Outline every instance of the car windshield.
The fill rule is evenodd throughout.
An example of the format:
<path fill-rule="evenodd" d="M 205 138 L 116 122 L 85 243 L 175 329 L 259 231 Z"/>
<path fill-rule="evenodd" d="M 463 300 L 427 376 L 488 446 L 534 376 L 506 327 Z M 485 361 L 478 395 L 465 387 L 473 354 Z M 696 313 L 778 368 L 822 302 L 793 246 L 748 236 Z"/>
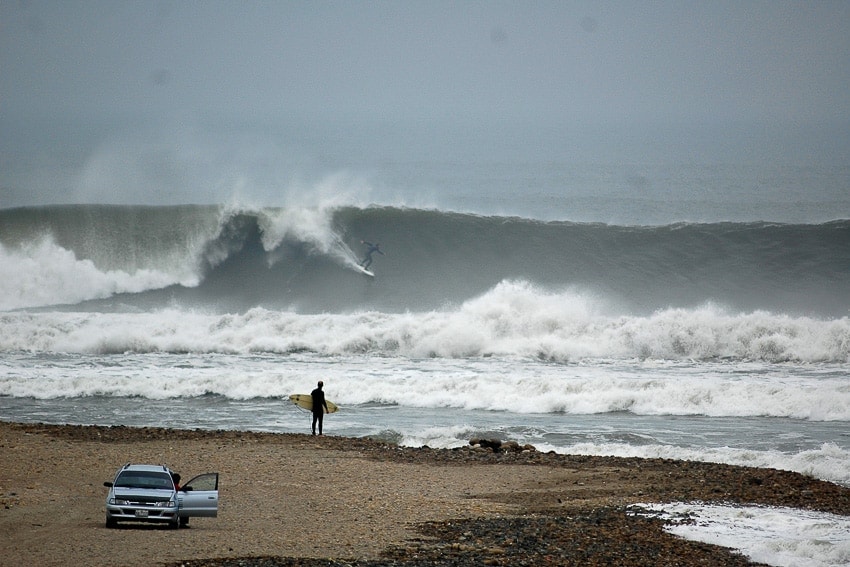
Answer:
<path fill-rule="evenodd" d="M 166 489 L 171 490 L 174 488 L 172 478 L 166 473 L 151 472 L 139 471 L 127 471 L 119 474 L 114 484 L 115 487 L 126 488 L 159 489 Z"/>

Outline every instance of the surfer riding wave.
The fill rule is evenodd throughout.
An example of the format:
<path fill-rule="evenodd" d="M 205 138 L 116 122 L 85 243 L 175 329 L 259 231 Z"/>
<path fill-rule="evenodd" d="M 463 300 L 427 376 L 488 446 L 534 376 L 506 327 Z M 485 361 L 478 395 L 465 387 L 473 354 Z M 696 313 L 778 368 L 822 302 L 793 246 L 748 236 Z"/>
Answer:
<path fill-rule="evenodd" d="M 380 249 L 380 243 L 373 244 L 369 242 L 361 240 L 361 243 L 368 247 L 364 258 L 359 264 L 363 269 L 367 270 L 373 261 L 372 254 L 376 252 L 382 255 L 385 255 Z"/>

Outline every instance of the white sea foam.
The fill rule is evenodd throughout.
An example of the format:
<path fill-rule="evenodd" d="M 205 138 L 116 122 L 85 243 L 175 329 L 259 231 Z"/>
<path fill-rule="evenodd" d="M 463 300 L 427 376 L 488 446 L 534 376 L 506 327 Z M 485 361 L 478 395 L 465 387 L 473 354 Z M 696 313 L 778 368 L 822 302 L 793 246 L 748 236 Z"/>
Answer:
<path fill-rule="evenodd" d="M 164 351 L 169 352 L 266 352 L 285 353 L 304 350 L 329 355 L 368 353 L 415 358 L 517 357 L 556 362 L 579 362 L 586 359 L 639 360 L 716 360 L 820 363 L 845 363 L 850 361 L 850 318 L 825 320 L 757 312 L 733 314 L 714 306 L 659 311 L 649 316 L 607 315 L 600 305 L 600 300 L 572 291 L 556 293 L 540 290 L 524 282 L 503 282 L 487 293 L 456 308 L 428 312 L 399 314 L 374 312 L 306 315 L 256 308 L 242 314 L 208 315 L 177 309 L 137 314 L 93 314 L 82 316 L 56 314 L 22 315 L 5 319 L 0 351 L 29 350 L 84 352 Z M 23 300 L 13 290 L 44 287 L 43 301 L 65 295 L 68 302 L 99 288 L 101 296 L 117 291 L 151 287 L 169 282 L 171 276 L 143 271 L 130 275 L 120 271 L 104 272 L 47 242 L 38 254 L 55 254 L 56 261 L 37 265 L 53 267 L 32 269 L 26 256 L 6 253 L 2 260 L 8 264 L 10 277 L 1 284 L 10 292 L 5 301 L 12 306 Z M 69 329 L 62 320 L 73 316 L 77 326 Z M 28 302 L 40 294 L 37 289 L 28 292 Z"/>
<path fill-rule="evenodd" d="M 472 429 L 469 425 L 455 425 L 451 426 L 439 426 L 423 428 L 414 432 L 409 432 L 402 434 L 400 441 L 400 445 L 415 447 L 428 446 L 434 448 L 450 448 L 468 445 L 466 439 Z"/>
<path fill-rule="evenodd" d="M 792 471 L 850 486 L 850 470 L 846 467 L 850 459 L 850 451 L 840 447 L 833 443 L 825 443 L 817 448 L 790 453 L 773 450 L 742 449 L 733 447 L 688 447 L 652 444 L 646 445 L 603 443 L 580 443 L 566 446 L 546 444 L 538 445 L 538 450 L 546 451 L 551 450 L 561 453 L 601 456 L 656 458 L 690 461 L 712 462 L 759 468 L 771 468 Z"/>
<path fill-rule="evenodd" d="M 822 421 L 850 421 L 850 390 L 842 364 L 773 364 L 731 360 L 695 363 L 687 360 L 662 361 L 602 358 L 562 364 L 526 357 L 523 350 L 498 357 L 458 358 L 458 345 L 449 345 L 443 356 L 410 356 L 424 348 L 416 341 L 434 341 L 428 329 L 438 334 L 438 316 L 360 314 L 307 316 L 254 309 L 243 315 L 208 315 L 175 310 L 155 313 L 123 314 L 83 313 L 8 313 L 0 315 L 0 351 L 11 353 L 75 353 L 100 356 L 153 353 L 210 353 L 241 355 L 311 353 L 305 357 L 367 366 L 363 371 L 345 377 L 342 393 L 347 403 L 379 402 L 429 407 L 447 407 L 528 413 L 595 414 L 622 411 L 643 415 L 770 416 Z M 150 378 L 129 392 L 100 373 L 92 379 L 110 395 L 195 396 L 201 379 L 203 390 L 232 398 L 271 396 L 260 378 L 241 377 L 238 391 L 230 374 L 220 373 L 209 376 L 199 373 L 181 378 L 181 385 L 163 390 Z M 85 379 L 64 383 L 59 372 L 56 384 L 46 384 L 49 374 L 37 382 L 8 376 L 0 394 L 42 397 L 88 395 L 90 386 Z"/>
<path fill-rule="evenodd" d="M 84 300 L 108 297 L 116 293 L 135 292 L 164 287 L 173 283 L 196 284 L 198 280 L 184 274 L 176 275 L 150 269 L 142 269 L 131 272 L 120 270 L 101 270 L 90 260 L 77 258 L 74 253 L 57 245 L 48 236 L 37 241 L 31 242 L 15 250 L 7 249 L 0 243 L 0 272 L 3 276 L 0 280 L 0 311 L 60 304 L 74 304 Z"/>
<path fill-rule="evenodd" d="M 666 504 L 642 504 L 634 508 L 637 514 L 658 515 L 671 523 L 665 529 L 669 532 L 684 538 L 738 550 L 753 561 L 779 567 L 838 567 L 850 564 L 850 517 L 811 511 L 779 507 L 732 506 L 691 503 L 670 503 Z"/>
<path fill-rule="evenodd" d="M 329 196 L 318 198 L 318 203 L 312 206 L 304 206 L 260 211 L 260 225 L 263 235 L 263 247 L 268 252 L 275 251 L 284 239 L 290 238 L 309 245 L 317 252 L 337 260 L 340 264 L 352 267 L 357 265 L 357 257 L 347 244 L 337 235 L 332 226 L 333 213 L 340 205 L 347 202 L 349 198 L 333 193 Z M 270 258 L 273 263 L 276 259 L 273 253 Z"/>

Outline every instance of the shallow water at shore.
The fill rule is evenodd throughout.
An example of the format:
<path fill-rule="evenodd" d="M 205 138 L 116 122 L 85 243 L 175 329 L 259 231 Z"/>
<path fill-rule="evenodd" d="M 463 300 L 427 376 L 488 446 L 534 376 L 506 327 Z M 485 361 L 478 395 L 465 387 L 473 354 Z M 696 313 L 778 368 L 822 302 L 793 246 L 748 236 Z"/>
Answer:
<path fill-rule="evenodd" d="M 288 394 L 311 389 L 314 380 L 324 378 L 329 398 L 342 406 L 341 412 L 325 417 L 325 432 L 334 435 L 380 438 L 407 446 L 456 447 L 475 437 L 491 437 L 531 444 L 541 451 L 575 454 L 672 458 L 791 470 L 850 486 L 850 440 L 844 419 L 820 420 L 758 414 L 759 408 L 787 414 L 843 411 L 838 400 L 846 394 L 840 368 L 730 364 L 671 364 L 563 365 L 507 360 L 406 360 L 366 357 L 287 357 L 223 355 L 18 355 L 7 359 L 5 373 L 0 380 L 0 413 L 5 419 L 24 422 L 145 426 L 308 433 L 310 416 L 287 401 Z M 522 411 L 536 404 L 556 411 Z"/>
<path fill-rule="evenodd" d="M 656 514 L 670 523 L 665 530 L 687 539 L 736 549 L 754 561 L 778 567 L 839 567 L 850 562 L 850 518 L 827 513 L 780 507 L 715 505 L 700 503 L 667 503 L 669 504 L 637 505 L 634 513 L 648 515 Z"/>

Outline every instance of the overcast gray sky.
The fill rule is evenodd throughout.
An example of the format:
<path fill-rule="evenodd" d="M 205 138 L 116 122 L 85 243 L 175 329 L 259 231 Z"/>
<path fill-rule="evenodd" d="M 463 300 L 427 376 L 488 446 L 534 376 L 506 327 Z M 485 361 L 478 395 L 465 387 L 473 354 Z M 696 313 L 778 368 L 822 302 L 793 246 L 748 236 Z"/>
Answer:
<path fill-rule="evenodd" d="M 243 124 L 298 118 L 303 120 L 448 121 L 459 119 L 608 124 L 758 122 L 789 125 L 850 124 L 850 1 L 514 2 L 374 2 L 72 1 L 8 0 L 0 3 L 0 168 L 15 169 L 41 151 L 56 160 L 56 145 L 66 147 L 68 163 L 83 160 L 103 130 L 114 133 L 155 124 L 222 121 Z M 0 177 L 4 192 L 23 183 L 21 173 Z"/>
<path fill-rule="evenodd" d="M 66 113 L 73 115 L 216 112 L 257 116 L 298 112 L 379 113 L 428 116 L 458 113 L 555 115 L 573 118 L 617 120 L 629 118 L 823 120 L 850 115 L 850 2 L 833 2 L 711 2 L 327 2 L 31 1 L 2 3 L 2 112 L 23 115 Z"/>

